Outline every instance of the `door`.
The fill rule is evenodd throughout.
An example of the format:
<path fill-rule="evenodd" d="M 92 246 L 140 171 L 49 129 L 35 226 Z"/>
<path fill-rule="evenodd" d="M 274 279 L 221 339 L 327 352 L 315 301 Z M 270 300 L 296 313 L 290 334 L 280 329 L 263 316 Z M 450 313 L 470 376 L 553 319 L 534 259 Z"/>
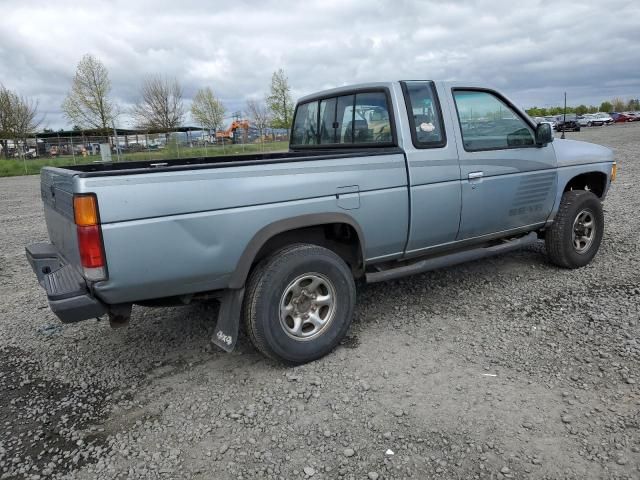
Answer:
<path fill-rule="evenodd" d="M 492 90 L 453 88 L 453 99 L 459 127 L 456 131 L 459 147 L 462 194 L 462 207 L 460 227 L 457 238 L 460 240 L 513 230 L 528 226 L 536 226 L 545 222 L 553 207 L 557 182 L 556 159 L 554 151 L 550 145 L 536 146 L 534 126 L 507 100 Z"/>
<path fill-rule="evenodd" d="M 403 139 L 403 146 L 407 160 L 410 186 L 410 204 L 411 218 L 409 235 L 406 250 L 406 256 L 418 256 L 436 246 L 454 242 L 458 231 L 460 220 L 461 198 L 460 172 L 456 143 L 451 135 L 446 134 L 453 131 L 453 121 L 451 115 L 443 116 L 438 93 L 443 94 L 432 81 L 407 81 L 401 83 L 407 115 L 399 115 L 399 123 L 401 132 L 410 132 L 410 138 Z"/>

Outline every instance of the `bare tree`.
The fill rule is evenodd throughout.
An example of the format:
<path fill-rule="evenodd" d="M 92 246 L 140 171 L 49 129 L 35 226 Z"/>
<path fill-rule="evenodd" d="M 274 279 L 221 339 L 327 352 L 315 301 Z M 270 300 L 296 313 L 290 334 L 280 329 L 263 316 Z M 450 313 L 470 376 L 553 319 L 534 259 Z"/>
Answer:
<path fill-rule="evenodd" d="M 116 114 L 116 106 L 109 97 L 111 90 L 111 84 L 106 67 L 100 60 L 90 54 L 85 54 L 79 63 L 73 81 L 71 89 L 63 103 L 62 108 L 66 117 L 72 124 L 76 124 L 84 128 L 93 128 L 103 130 L 109 129 Z"/>
<path fill-rule="evenodd" d="M 251 120 L 259 132 L 262 150 L 264 151 L 264 131 L 270 124 L 272 120 L 271 112 L 263 102 L 253 99 L 247 100 L 247 110 Z"/>
<path fill-rule="evenodd" d="M 611 100 L 612 107 L 614 112 L 620 112 L 624 111 L 626 106 L 626 102 L 621 98 L 620 97 L 616 97 Z"/>
<path fill-rule="evenodd" d="M 0 84 L 0 147 L 1 145 L 3 155 L 8 159 L 8 142 L 12 135 L 12 131 L 14 122 L 12 102 L 13 98 L 13 93 Z"/>
<path fill-rule="evenodd" d="M 28 135 L 35 132 L 41 122 L 37 117 L 37 113 L 38 103 L 21 96 L 0 84 L 0 144 L 5 157 L 9 157 L 8 144 L 8 140 L 22 141 L 25 146 Z"/>
<path fill-rule="evenodd" d="M 157 76 L 153 76 L 144 80 L 140 93 L 141 97 L 140 101 L 135 105 L 132 111 L 133 116 L 137 125 L 142 128 L 153 129 L 160 129 L 166 132 L 181 126 L 184 120 L 185 112 L 183 101 L 183 90 L 176 79 L 171 80 Z"/>
<path fill-rule="evenodd" d="M 291 88 L 288 82 L 288 79 L 283 69 L 279 69 L 278 71 L 273 73 L 270 94 L 266 99 L 267 104 L 272 114 L 272 126 L 275 128 L 282 128 L 289 129 L 292 121 L 294 104 L 291 95 Z"/>
<path fill-rule="evenodd" d="M 215 131 L 222 127 L 225 113 L 225 108 L 221 102 L 214 94 L 211 88 L 207 87 L 198 91 L 194 97 L 191 109 L 191 113 L 194 119 L 201 125 L 210 131 Z"/>

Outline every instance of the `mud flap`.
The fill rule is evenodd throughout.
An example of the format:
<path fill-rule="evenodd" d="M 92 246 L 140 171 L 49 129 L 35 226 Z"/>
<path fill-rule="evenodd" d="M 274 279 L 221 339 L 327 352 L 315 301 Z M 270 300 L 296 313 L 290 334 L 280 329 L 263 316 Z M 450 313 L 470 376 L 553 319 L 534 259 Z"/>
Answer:
<path fill-rule="evenodd" d="M 238 337 L 241 312 L 244 293 L 244 288 L 239 289 L 229 289 L 225 291 L 220 301 L 220 307 L 216 326 L 212 342 L 219 347 L 228 352 L 233 351 Z"/>

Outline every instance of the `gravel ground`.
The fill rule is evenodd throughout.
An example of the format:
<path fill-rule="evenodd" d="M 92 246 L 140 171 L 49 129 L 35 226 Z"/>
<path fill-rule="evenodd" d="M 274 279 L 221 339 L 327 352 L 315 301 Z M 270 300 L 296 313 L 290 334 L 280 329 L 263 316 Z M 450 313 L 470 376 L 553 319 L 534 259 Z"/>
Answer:
<path fill-rule="evenodd" d="M 606 232 L 601 250 L 592 264 L 575 272 L 557 269 L 545 260 L 543 244 L 524 251 L 383 284 L 359 287 L 359 307 L 347 340 L 328 357 L 303 367 L 285 368 L 262 358 L 244 338 L 235 353 L 224 354 L 210 344 L 217 307 L 200 305 L 165 309 L 135 308 L 130 327 L 112 331 L 107 322 L 87 321 L 77 325 L 61 325 L 51 312 L 22 252 L 27 243 L 47 240 L 36 177 L 0 178 L 0 478 L 43 478 L 364 479 L 419 478 L 640 479 L 640 226 L 639 165 L 640 124 L 587 129 L 568 136 L 614 147 L 620 174 L 605 204 Z"/>

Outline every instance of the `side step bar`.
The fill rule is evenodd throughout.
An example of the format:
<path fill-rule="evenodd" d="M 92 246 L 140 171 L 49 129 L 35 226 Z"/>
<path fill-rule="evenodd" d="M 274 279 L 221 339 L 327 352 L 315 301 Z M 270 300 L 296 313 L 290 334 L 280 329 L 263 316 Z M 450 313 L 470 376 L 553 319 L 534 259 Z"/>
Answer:
<path fill-rule="evenodd" d="M 524 246 L 535 242 L 538 238 L 536 232 L 531 232 L 528 235 L 493 246 L 473 249 L 421 260 L 411 264 L 385 270 L 374 272 L 366 273 L 366 282 L 372 283 L 391 280 L 405 276 L 416 274 L 479 259 L 496 255 L 519 249 Z"/>

